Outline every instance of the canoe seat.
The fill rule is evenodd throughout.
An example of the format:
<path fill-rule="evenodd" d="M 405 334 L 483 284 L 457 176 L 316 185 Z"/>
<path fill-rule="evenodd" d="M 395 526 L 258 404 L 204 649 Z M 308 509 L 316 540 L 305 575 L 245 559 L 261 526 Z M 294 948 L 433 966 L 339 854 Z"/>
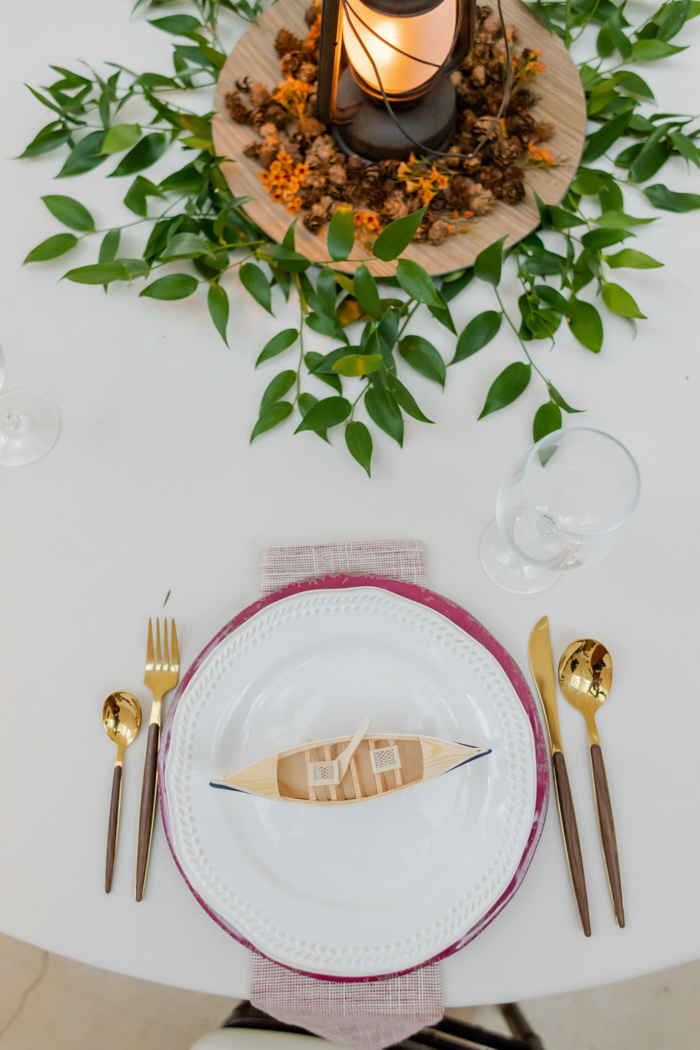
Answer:
<path fill-rule="evenodd" d="M 401 768 L 401 763 L 398 746 L 394 745 L 373 749 L 369 751 L 373 774 L 377 774 L 389 770 Z"/>
<path fill-rule="evenodd" d="M 327 785 L 331 786 L 340 784 L 340 778 L 338 764 L 337 760 L 322 762 L 307 762 L 308 774 L 308 780 L 309 786 Z"/>

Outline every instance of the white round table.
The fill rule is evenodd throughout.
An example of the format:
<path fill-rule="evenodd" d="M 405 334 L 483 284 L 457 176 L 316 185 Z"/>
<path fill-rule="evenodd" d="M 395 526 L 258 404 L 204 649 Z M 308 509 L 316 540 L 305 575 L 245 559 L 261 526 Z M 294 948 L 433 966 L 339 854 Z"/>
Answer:
<path fill-rule="evenodd" d="M 575 419 L 611 432 L 631 448 L 644 482 L 640 506 L 610 558 L 534 597 L 501 592 L 483 574 L 475 552 L 503 474 L 528 445 L 532 415 L 544 398 L 535 381 L 514 406 L 476 422 L 489 383 L 520 351 L 505 326 L 491 346 L 449 372 L 446 392 L 414 373 L 406 380 L 436 427 L 409 422 L 404 450 L 380 435 L 370 481 L 348 455 L 338 433 L 330 447 L 309 432 L 292 438 L 290 426 L 248 443 L 260 396 L 279 363 L 252 370 L 259 349 L 274 332 L 295 322 L 296 310 L 276 302 L 277 320 L 268 316 L 231 280 L 230 351 L 211 326 L 203 296 L 171 304 L 143 299 L 123 284 L 103 291 L 57 281 L 69 266 L 95 261 L 97 245 L 81 247 L 67 260 L 21 268 L 27 251 L 60 228 L 39 199 L 43 193 L 65 193 L 82 201 L 103 225 L 128 219 L 121 199 L 131 180 L 105 182 L 104 170 L 56 183 L 57 155 L 2 164 L 3 224 L 0 337 L 7 357 L 6 388 L 34 385 L 54 397 L 64 418 L 60 442 L 47 458 L 31 467 L 0 470 L 1 542 L 0 930 L 96 966 L 182 987 L 243 998 L 249 991 L 249 954 L 208 919 L 181 880 L 157 825 L 145 902 L 133 901 L 137 815 L 146 733 L 127 753 L 120 842 L 112 894 L 103 892 L 104 847 L 114 751 L 101 728 L 101 702 L 114 688 L 132 689 L 150 709 L 142 681 L 147 619 L 164 610 L 177 618 L 185 667 L 224 623 L 257 596 L 260 547 L 340 540 L 418 538 L 427 544 L 430 586 L 465 606 L 490 629 L 526 671 L 528 636 L 539 617 L 548 614 L 555 654 L 577 636 L 604 639 L 616 664 L 613 692 L 599 719 L 618 832 L 629 925 L 622 932 L 615 927 L 599 841 L 583 719 L 560 699 L 560 713 L 587 874 L 594 936 L 583 938 L 574 904 L 554 802 L 531 869 L 513 901 L 481 936 L 443 964 L 445 1003 L 459 1005 L 515 1000 L 608 983 L 700 956 L 697 874 L 700 864 L 700 711 L 696 667 L 700 509 L 697 338 L 700 214 L 654 213 L 633 189 L 626 207 L 634 214 L 659 216 L 634 245 L 667 264 L 663 270 L 619 272 L 647 316 L 634 335 L 625 320 L 607 316 L 604 349 L 595 357 L 562 331 L 552 354 L 545 342 L 530 345 L 565 398 L 588 413 Z M 74 56 L 119 61 L 134 69 L 168 70 L 171 38 L 144 25 L 129 25 L 124 5 L 74 0 L 25 4 L 15 0 L 4 10 L 1 75 L 5 157 L 14 157 L 49 118 L 21 85 L 47 83 L 48 62 L 77 68 Z M 670 63 L 641 69 L 665 110 L 685 110 L 696 95 L 699 19 L 678 40 L 695 45 Z M 475 284 L 453 304 L 457 327 L 492 304 L 489 288 Z M 659 176 L 675 190 L 699 190 L 678 160 Z M 448 353 L 454 341 L 430 317 L 413 326 Z M 159 178 L 177 163 L 167 156 L 148 176 Z M 508 283 L 508 304 L 515 308 L 515 286 Z"/>

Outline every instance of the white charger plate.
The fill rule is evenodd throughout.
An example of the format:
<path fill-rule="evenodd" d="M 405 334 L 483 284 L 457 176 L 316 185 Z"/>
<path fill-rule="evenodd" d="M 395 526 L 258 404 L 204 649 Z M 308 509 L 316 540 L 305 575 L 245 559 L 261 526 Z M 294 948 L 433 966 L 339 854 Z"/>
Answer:
<path fill-rule="evenodd" d="M 244 612 L 218 634 L 185 677 L 168 718 L 161 753 L 161 801 L 168 840 L 181 872 L 203 907 L 230 933 L 279 963 L 315 976 L 362 979 L 404 972 L 458 949 L 488 923 L 516 890 L 534 851 L 546 810 L 547 780 L 537 773 L 541 731 L 527 686 L 508 657 L 469 614 L 424 589 L 384 580 L 356 587 L 346 576 L 298 584 Z M 375 732 L 423 734 L 493 749 L 491 754 L 437 779 L 385 798 L 347 807 L 312 807 L 213 790 L 209 783 L 270 754 L 312 740 L 350 733 L 367 714 Z M 483 633 L 489 649 L 473 635 Z M 455 623 L 457 612 L 469 623 Z"/>

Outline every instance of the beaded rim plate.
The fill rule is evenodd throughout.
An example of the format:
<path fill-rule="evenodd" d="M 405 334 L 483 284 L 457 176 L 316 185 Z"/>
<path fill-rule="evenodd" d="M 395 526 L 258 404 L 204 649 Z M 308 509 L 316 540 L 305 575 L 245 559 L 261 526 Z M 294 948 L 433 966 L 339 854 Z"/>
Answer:
<path fill-rule="evenodd" d="M 201 906 L 229 935 L 278 963 L 310 976 L 340 980 L 364 980 L 405 973 L 454 953 L 478 935 L 504 907 L 523 880 L 542 832 L 549 791 L 547 754 L 534 700 L 517 666 L 490 634 L 465 610 L 425 588 L 372 576 L 327 576 L 289 586 L 246 608 L 215 636 L 185 675 L 168 713 L 159 760 L 159 788 L 166 836 L 178 868 Z M 211 790 L 208 781 L 301 740 L 337 735 L 358 721 L 358 711 L 385 732 L 420 732 L 493 748 L 493 755 L 427 783 L 361 807 L 310 807 Z"/>

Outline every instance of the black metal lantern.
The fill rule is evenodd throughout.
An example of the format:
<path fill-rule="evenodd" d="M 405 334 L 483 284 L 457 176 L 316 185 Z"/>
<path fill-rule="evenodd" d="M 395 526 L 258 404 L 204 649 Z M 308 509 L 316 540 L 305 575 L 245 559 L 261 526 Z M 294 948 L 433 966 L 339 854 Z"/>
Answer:
<path fill-rule="evenodd" d="M 444 151 L 454 134 L 456 122 L 456 94 L 448 74 L 462 62 L 474 40 L 476 8 L 475 0 L 323 0 L 320 47 L 317 108 L 318 119 L 330 128 L 343 151 L 370 159 L 401 159 L 423 148 L 427 151 Z"/>

